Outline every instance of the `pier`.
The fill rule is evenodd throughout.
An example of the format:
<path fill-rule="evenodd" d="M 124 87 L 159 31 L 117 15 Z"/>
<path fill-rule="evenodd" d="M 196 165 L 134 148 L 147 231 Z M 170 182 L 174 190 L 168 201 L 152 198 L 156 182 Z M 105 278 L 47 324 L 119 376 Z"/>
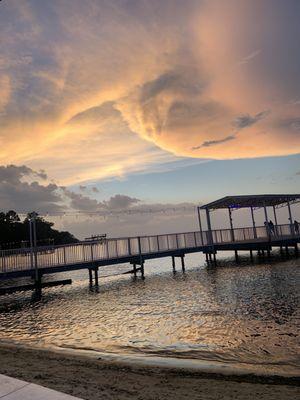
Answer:
<path fill-rule="evenodd" d="M 205 254 L 208 263 L 215 264 L 218 251 L 233 251 L 238 262 L 238 251 L 248 251 L 252 260 L 254 251 L 269 256 L 274 247 L 286 252 L 292 247 L 297 255 L 300 239 L 299 228 L 293 219 L 291 205 L 300 203 L 300 195 L 287 195 L 228 196 L 214 202 L 198 207 L 199 230 L 191 232 L 139 236 L 133 237 L 109 238 L 67 245 L 55 246 L 46 246 L 7 250 L 0 251 L 0 280 L 5 280 L 29 276 L 35 280 L 35 286 L 42 288 L 42 275 L 84 269 L 88 271 L 90 285 L 99 286 L 98 270 L 106 266 L 116 264 L 131 264 L 131 269 L 126 273 L 145 278 L 145 262 L 150 259 L 171 257 L 173 271 L 176 267 L 176 260 L 180 259 L 180 266 L 184 272 L 185 267 L 184 258 L 186 254 L 201 252 Z M 226 229 L 212 229 L 211 212 L 220 209 L 227 209 L 230 228 Z M 232 212 L 245 208 L 249 208 L 253 225 L 236 229 L 233 223 Z M 277 224 L 277 210 L 285 206 L 288 211 L 288 224 Z M 264 209 L 265 225 L 257 226 L 255 222 L 255 213 L 257 209 Z M 271 208 L 275 225 L 270 228 L 269 221 L 270 217 L 268 213 Z M 203 231 L 201 213 L 205 215 L 207 229 Z M 62 280 L 57 284 L 65 284 Z"/>

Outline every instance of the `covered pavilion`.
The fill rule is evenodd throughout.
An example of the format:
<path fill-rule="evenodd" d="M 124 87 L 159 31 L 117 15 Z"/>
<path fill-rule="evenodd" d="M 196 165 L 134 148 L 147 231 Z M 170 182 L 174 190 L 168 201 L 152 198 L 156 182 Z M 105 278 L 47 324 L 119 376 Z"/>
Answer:
<path fill-rule="evenodd" d="M 289 222 L 291 229 L 291 233 L 293 233 L 294 226 L 294 222 L 291 207 L 292 204 L 300 203 L 300 194 L 262 194 L 258 195 L 239 195 L 227 196 L 204 205 L 198 207 L 199 230 L 202 232 L 201 210 L 205 210 L 207 226 L 208 231 L 212 231 L 210 213 L 215 210 L 224 209 L 228 210 L 230 226 L 232 233 L 232 239 L 234 242 L 234 229 L 232 217 L 232 211 L 235 210 L 248 208 L 251 213 L 251 217 L 254 231 L 255 233 L 256 227 L 254 214 L 254 210 L 263 208 L 264 210 L 265 225 L 268 226 L 269 223 L 268 208 L 272 207 L 274 216 L 275 226 L 278 226 L 277 216 L 276 211 L 278 208 L 287 207 L 289 215 Z"/>

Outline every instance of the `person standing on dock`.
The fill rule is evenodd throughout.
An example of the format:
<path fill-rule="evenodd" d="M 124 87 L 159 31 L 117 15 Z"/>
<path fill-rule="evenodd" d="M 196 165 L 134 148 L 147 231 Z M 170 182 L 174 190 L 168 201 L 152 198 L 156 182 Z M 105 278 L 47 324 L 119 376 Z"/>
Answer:
<path fill-rule="evenodd" d="M 268 224 L 270 234 L 275 235 L 275 229 L 274 224 L 271 219 Z"/>
<path fill-rule="evenodd" d="M 295 234 L 298 235 L 299 233 L 299 222 L 296 220 L 294 220 L 294 224 Z"/>

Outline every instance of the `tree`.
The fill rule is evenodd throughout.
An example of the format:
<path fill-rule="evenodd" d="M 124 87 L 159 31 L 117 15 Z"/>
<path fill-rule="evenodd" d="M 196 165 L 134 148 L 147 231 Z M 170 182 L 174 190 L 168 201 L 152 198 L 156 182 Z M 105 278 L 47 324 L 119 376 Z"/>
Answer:
<path fill-rule="evenodd" d="M 18 215 L 15 211 L 11 210 L 8 213 L 0 212 L 0 248 L 13 248 L 22 247 L 21 242 L 26 242 L 29 247 L 29 224 L 31 219 L 35 219 L 37 238 L 37 244 L 40 246 L 49 244 L 49 242 L 56 244 L 61 244 L 74 243 L 79 241 L 72 234 L 66 231 L 61 232 L 53 228 L 54 223 L 46 220 L 34 212 L 29 213 L 22 223 Z"/>

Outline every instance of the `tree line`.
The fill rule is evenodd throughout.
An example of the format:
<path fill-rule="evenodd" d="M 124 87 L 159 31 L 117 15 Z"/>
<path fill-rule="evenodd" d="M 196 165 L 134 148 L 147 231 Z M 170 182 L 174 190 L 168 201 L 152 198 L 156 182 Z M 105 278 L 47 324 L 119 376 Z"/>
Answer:
<path fill-rule="evenodd" d="M 26 217 L 22 222 L 19 216 L 15 211 L 11 210 L 7 212 L 0 212 L 0 249 L 4 249 L 26 247 L 30 247 L 29 236 L 29 222 L 33 214 L 35 214 L 37 241 L 37 245 L 47 245 L 51 244 L 56 245 L 79 242 L 69 231 L 59 231 L 53 228 L 54 223 L 47 221 L 42 217 L 35 213 L 28 213 Z"/>

